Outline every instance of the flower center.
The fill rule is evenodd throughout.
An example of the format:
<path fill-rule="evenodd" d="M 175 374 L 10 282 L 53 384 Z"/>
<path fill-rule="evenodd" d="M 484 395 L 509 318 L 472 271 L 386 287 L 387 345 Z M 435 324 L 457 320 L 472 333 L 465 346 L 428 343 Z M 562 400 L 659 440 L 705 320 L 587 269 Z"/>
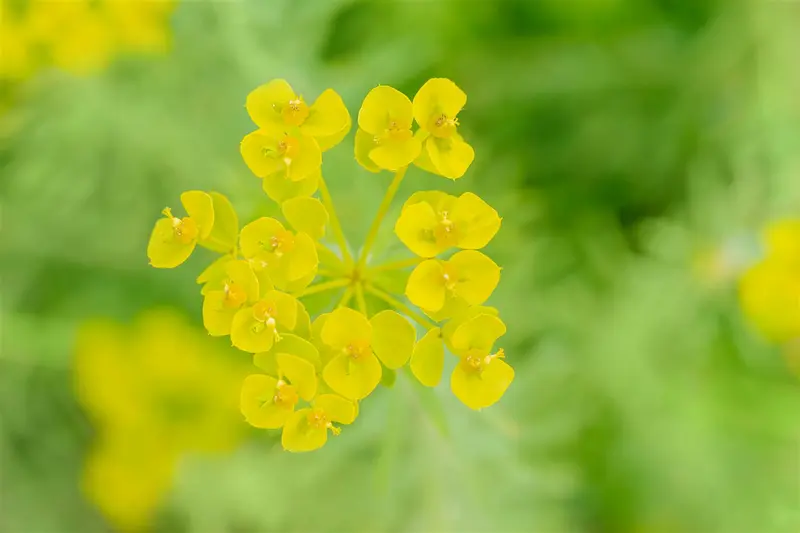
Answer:
<path fill-rule="evenodd" d="M 371 347 L 369 343 L 365 340 L 355 340 L 344 347 L 343 351 L 347 355 L 356 360 L 370 353 L 371 351 Z"/>
<path fill-rule="evenodd" d="M 225 284 L 223 289 L 225 294 L 224 305 L 229 308 L 237 308 L 244 304 L 247 300 L 247 294 L 245 290 L 242 286 L 235 283 L 230 280 L 228 280 Z"/>
<path fill-rule="evenodd" d="M 279 380 L 275 390 L 275 394 L 273 397 L 273 403 L 281 407 L 291 408 L 299 401 L 299 396 L 295 388 L 291 385 L 282 380 Z"/>
<path fill-rule="evenodd" d="M 484 355 L 478 350 L 474 353 L 468 355 L 462 359 L 462 363 L 469 371 L 481 374 L 489 364 L 495 359 L 503 359 L 505 356 L 503 349 L 499 349 L 496 353 L 492 354 Z"/>
<path fill-rule="evenodd" d="M 456 133 L 459 122 L 458 118 L 454 117 L 449 117 L 444 114 L 436 116 L 430 121 L 428 128 L 432 135 L 436 137 L 445 138 L 450 137 Z"/>
<path fill-rule="evenodd" d="M 457 283 L 459 279 L 457 270 L 451 264 L 445 263 L 443 267 L 442 279 L 446 289 L 450 291 L 454 291 Z"/>
<path fill-rule="evenodd" d="M 179 218 L 174 216 L 173 215 L 170 208 L 165 208 L 162 212 L 162 214 L 171 220 L 172 224 L 174 238 L 183 244 L 189 244 L 196 240 L 199 234 L 199 229 L 195 220 L 190 217 Z"/>
<path fill-rule="evenodd" d="M 297 99 L 289 100 L 287 104 L 283 106 L 281 113 L 285 124 L 292 126 L 301 126 L 309 114 L 309 108 L 305 102 L 299 98 L 295 98 Z"/>
<path fill-rule="evenodd" d="M 433 236 L 437 245 L 443 247 L 449 247 L 456 246 L 457 242 L 457 233 L 455 224 L 448 218 L 448 211 L 444 211 L 440 213 L 441 219 L 439 223 L 433 230 Z"/>
<path fill-rule="evenodd" d="M 387 126 L 383 133 L 374 137 L 375 144 L 381 144 L 392 141 L 404 141 L 413 137 L 413 134 L 409 128 L 402 127 L 396 120 L 389 119 Z"/>
<path fill-rule="evenodd" d="M 307 422 L 313 429 L 330 429 L 334 435 L 338 435 L 340 433 L 340 429 L 332 425 L 325 412 L 319 408 L 314 408 L 307 414 Z"/>
<path fill-rule="evenodd" d="M 294 159 L 296 159 L 300 152 L 300 144 L 298 139 L 287 135 L 278 143 L 278 151 L 279 155 L 287 166 L 291 164 Z"/>

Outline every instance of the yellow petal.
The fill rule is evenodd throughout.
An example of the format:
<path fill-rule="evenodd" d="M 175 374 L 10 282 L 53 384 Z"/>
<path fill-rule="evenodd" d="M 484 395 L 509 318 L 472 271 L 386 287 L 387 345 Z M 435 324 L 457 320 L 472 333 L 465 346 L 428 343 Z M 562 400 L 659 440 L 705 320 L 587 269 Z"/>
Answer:
<path fill-rule="evenodd" d="M 274 377 L 261 374 L 256 374 L 245 377 L 240 396 L 240 409 L 247 422 L 256 428 L 271 429 L 276 429 L 282 426 L 293 411 L 292 406 L 277 405 L 273 400 L 276 393 L 277 381 Z"/>
<path fill-rule="evenodd" d="M 291 181 L 300 181 L 318 172 L 322 163 L 322 159 L 321 150 L 317 142 L 314 138 L 303 135 L 296 137 L 299 144 L 298 153 L 291 161 L 288 166 L 287 175 Z"/>
<path fill-rule="evenodd" d="M 315 198 L 307 197 L 299 197 L 287 201 L 282 204 L 281 209 L 284 216 L 288 222 L 296 231 L 306 233 L 315 240 L 321 239 L 325 234 L 325 227 L 328 223 L 329 218 L 328 213 L 321 201 Z"/>
<path fill-rule="evenodd" d="M 186 243 L 186 244 L 175 238 L 172 221 L 167 218 L 161 218 L 156 222 L 148 244 L 147 254 L 151 266 L 158 268 L 175 268 L 187 260 L 196 246 L 195 242 Z"/>
<path fill-rule="evenodd" d="M 196 283 L 204 285 L 201 291 L 201 294 L 205 294 L 210 290 L 222 289 L 223 281 L 226 277 L 225 266 L 227 263 L 234 260 L 233 255 L 226 255 L 217 259 L 202 272 L 196 279 Z"/>
<path fill-rule="evenodd" d="M 277 378 L 280 374 L 276 357 L 276 350 L 274 348 L 267 352 L 260 352 L 253 355 L 253 364 L 260 369 L 267 375 Z"/>
<path fill-rule="evenodd" d="M 348 399 L 359 400 L 366 397 L 374 391 L 380 381 L 382 373 L 381 364 L 373 354 L 367 354 L 356 359 L 348 355 L 339 355 L 333 358 L 325 367 L 323 371 L 323 379 L 332 390 Z"/>
<path fill-rule="evenodd" d="M 253 307 L 244 307 L 235 314 L 232 322 L 230 335 L 233 346 L 243 351 L 251 353 L 266 352 L 271 348 L 275 340 L 274 331 L 253 319 Z"/>
<path fill-rule="evenodd" d="M 325 394 L 319 396 L 314 402 L 314 406 L 323 410 L 328 418 L 333 422 L 344 424 L 351 424 L 355 419 L 357 414 L 356 407 L 354 403 L 340 396 L 332 394 Z"/>
<path fill-rule="evenodd" d="M 405 293 L 411 302 L 423 309 L 434 311 L 441 309 L 445 305 L 446 292 L 443 267 L 440 261 L 436 260 L 426 260 L 418 265 L 412 272 L 409 277 Z"/>
<path fill-rule="evenodd" d="M 273 132 L 265 130 L 258 130 L 246 135 L 242 140 L 240 146 L 240 152 L 245 163 L 254 175 L 260 178 L 264 178 L 276 173 L 283 177 L 286 166 L 285 162 L 278 152 L 278 145 L 283 138 L 283 134 L 279 132 Z"/>
<path fill-rule="evenodd" d="M 203 325 L 211 336 L 224 336 L 230 334 L 232 322 L 238 308 L 233 308 L 225 306 L 225 293 L 222 291 L 210 291 L 204 297 L 202 309 Z"/>
<path fill-rule="evenodd" d="M 796 219 L 786 219 L 773 222 L 764 230 L 763 239 L 765 243 L 768 258 L 791 263 L 796 263 L 800 262 L 800 220 Z"/>
<path fill-rule="evenodd" d="M 280 234 L 285 231 L 284 227 L 278 220 L 268 217 L 261 217 L 243 227 L 240 233 L 239 242 L 241 253 L 246 258 L 251 258 L 264 251 L 266 246 L 272 238 Z"/>
<path fill-rule="evenodd" d="M 444 362 L 444 345 L 441 336 L 441 330 L 438 328 L 432 328 L 418 341 L 414 348 L 410 361 L 410 368 L 415 377 L 424 385 L 430 387 L 435 387 L 440 382 L 443 370 Z"/>
<path fill-rule="evenodd" d="M 274 290 L 266 293 L 262 299 L 262 301 L 267 303 L 274 311 L 273 315 L 278 324 L 284 328 L 291 331 L 295 329 L 297 323 L 298 307 L 299 303 L 295 297 L 283 292 Z M 265 350 L 256 350 L 260 352 Z"/>
<path fill-rule="evenodd" d="M 348 134 L 352 126 L 352 120 L 348 112 L 346 126 L 341 130 L 333 135 L 321 137 L 317 137 L 317 139 L 320 149 L 324 152 L 339 144 Z"/>
<path fill-rule="evenodd" d="M 323 313 L 314 319 L 311 326 L 311 338 L 314 345 L 319 351 L 320 357 L 323 367 L 332 359 L 341 352 L 341 347 L 338 348 L 329 346 L 322 340 L 321 332 L 331 313 Z"/>
<path fill-rule="evenodd" d="M 294 281 L 304 277 L 317 268 L 319 261 L 314 240 L 308 235 L 304 233 L 298 233 L 295 238 L 295 246 L 293 250 L 285 255 L 286 270 L 285 274 L 288 282 Z"/>
<path fill-rule="evenodd" d="M 310 316 L 305 306 L 298 299 L 297 312 L 297 323 L 294 330 L 297 335 L 305 339 L 311 339 L 311 321 Z"/>
<path fill-rule="evenodd" d="M 454 352 L 462 355 L 472 351 L 479 351 L 488 354 L 497 340 L 506 333 L 506 326 L 499 317 L 486 314 L 480 314 L 464 322 L 456 328 L 450 341 Z"/>
<path fill-rule="evenodd" d="M 457 198 L 449 194 L 439 191 L 418 191 L 412 194 L 403 206 L 403 210 L 418 203 L 425 202 L 430 204 L 437 216 L 445 212 L 449 214 L 452 210 Z"/>
<path fill-rule="evenodd" d="M 383 134 L 393 121 L 398 129 L 404 130 L 412 128 L 413 114 L 412 104 L 408 97 L 399 91 L 389 86 L 381 85 L 369 91 L 363 102 L 358 117 L 359 127 L 368 133 L 374 135 Z"/>
<path fill-rule="evenodd" d="M 317 380 L 314 365 L 308 361 L 295 355 L 280 352 L 276 354 L 276 359 L 279 369 L 292 385 L 296 387 L 298 395 L 305 401 L 310 401 L 316 395 L 317 387 Z"/>
<path fill-rule="evenodd" d="M 326 89 L 317 99 L 309 109 L 309 114 L 301 126 L 301 131 L 306 135 L 314 137 L 328 137 L 342 132 L 346 127 L 350 120 L 348 111 L 344 103 L 338 93 L 331 89 Z"/>
<path fill-rule="evenodd" d="M 443 114 L 450 118 L 454 118 L 466 104 L 467 96 L 455 83 L 448 79 L 442 78 L 434 78 L 429 80 L 422 86 L 414 97 L 413 106 L 414 118 L 421 127 L 427 129 L 431 120 Z"/>
<path fill-rule="evenodd" d="M 328 315 L 322 326 L 320 336 L 324 344 L 337 349 L 343 348 L 357 341 L 363 341 L 370 342 L 372 339 L 372 327 L 367 318 L 362 314 L 350 308 L 343 307 L 336 309 Z"/>
<path fill-rule="evenodd" d="M 215 215 L 213 199 L 209 194 L 201 191 L 187 191 L 181 194 L 181 202 L 188 215 L 194 220 L 198 228 L 198 234 L 200 239 L 206 239 L 212 232 L 215 222 Z"/>
<path fill-rule="evenodd" d="M 434 231 L 439 223 L 436 213 L 431 205 L 426 202 L 420 202 L 404 207 L 395 225 L 395 232 L 400 240 L 412 253 L 425 258 L 431 258 L 446 250 L 446 247 L 438 246 L 434 235 Z"/>
<path fill-rule="evenodd" d="M 281 110 L 288 102 L 297 98 L 291 86 L 284 79 L 275 79 L 255 89 L 247 96 L 246 107 L 251 119 L 261 128 L 282 131 L 284 122 Z"/>
<path fill-rule="evenodd" d="M 458 277 L 455 292 L 470 305 L 479 305 L 485 302 L 493 292 L 499 282 L 500 276 L 500 268 L 488 257 L 480 252 L 472 250 L 464 250 L 453 255 L 448 262 L 454 267 Z"/>
<path fill-rule="evenodd" d="M 441 309 L 434 311 L 422 309 L 423 313 L 437 323 L 451 318 L 461 313 L 470 307 L 463 298 L 449 294 L 448 294 L 445 300 L 445 304 Z"/>
<path fill-rule="evenodd" d="M 482 372 L 477 372 L 461 363 L 456 366 L 451 377 L 451 389 L 456 397 L 471 409 L 478 410 L 489 406 L 495 403 L 502 397 L 514 378 L 514 369 L 501 359 L 495 359 L 485 366 Z"/>
<path fill-rule="evenodd" d="M 450 217 L 458 230 L 458 247 L 476 250 L 482 248 L 488 244 L 499 230 L 501 223 L 501 219 L 496 211 L 479 197 L 471 192 L 465 192 L 453 203 Z"/>
<path fill-rule="evenodd" d="M 395 140 L 391 139 L 383 142 L 369 153 L 369 158 L 378 166 L 383 169 L 387 169 L 393 171 L 410 164 L 416 159 L 421 151 L 422 146 L 416 137 L 411 137 L 403 140 Z"/>
<path fill-rule="evenodd" d="M 319 428 L 313 427 L 308 423 L 308 416 L 312 413 L 312 409 L 302 409 L 297 411 L 288 418 L 284 425 L 281 440 L 283 448 L 287 451 L 294 452 L 306 452 L 315 450 L 321 448 L 327 442 L 327 428 L 323 427 Z"/>
<path fill-rule="evenodd" d="M 455 180 L 460 178 L 464 175 L 474 159 L 474 149 L 457 135 L 447 138 L 440 138 L 430 137 L 425 144 L 428 154 L 433 165 L 442 176 Z"/>
<path fill-rule="evenodd" d="M 739 294 L 740 304 L 745 315 L 753 326 L 766 338 L 775 342 L 783 342 L 800 338 L 800 274 L 791 263 L 787 264 L 777 259 L 769 259 L 750 268 L 742 277 L 739 283 Z"/>
<path fill-rule="evenodd" d="M 370 172 L 380 172 L 381 168 L 370 158 L 370 154 L 378 145 L 375 136 L 360 128 L 356 131 L 355 142 L 355 158 L 360 165 Z"/>
<path fill-rule="evenodd" d="M 453 334 L 460 325 L 469 320 L 479 315 L 485 314 L 497 317 L 499 313 L 497 309 L 493 307 L 483 306 L 466 306 L 454 314 L 451 319 L 442 327 L 442 336 L 447 346 L 451 351 L 455 352 L 451 342 Z"/>
<path fill-rule="evenodd" d="M 235 249 L 239 230 L 238 216 L 228 198 L 217 192 L 210 192 L 209 195 L 212 199 L 213 203 L 213 227 L 211 233 L 205 239 L 201 239 L 199 244 L 213 251 L 220 253 L 229 254 Z"/>
<path fill-rule="evenodd" d="M 301 292 L 311 284 L 317 276 L 318 270 L 315 268 L 306 275 L 293 281 L 285 280 L 280 288 L 286 292 L 291 293 Z"/>
<path fill-rule="evenodd" d="M 431 160 L 427 146 L 426 140 L 430 137 L 430 133 L 421 128 L 415 134 L 422 144 L 423 148 L 420 152 L 419 156 L 414 160 L 414 164 L 425 171 L 435 174 L 440 174 Z"/>
<path fill-rule="evenodd" d="M 267 195 L 273 200 L 279 204 L 292 198 L 312 196 L 318 189 L 321 172 L 318 170 L 297 181 L 292 181 L 280 173 L 275 173 L 267 176 L 262 179 L 262 188 Z"/>
<path fill-rule="evenodd" d="M 230 281 L 241 287 L 245 292 L 247 296 L 247 301 L 251 303 L 259 299 L 260 292 L 269 290 L 271 287 L 260 288 L 259 280 L 248 262 L 244 260 L 236 260 L 225 263 L 225 271 Z"/>
<path fill-rule="evenodd" d="M 415 328 L 402 316 L 393 310 L 386 310 L 378 313 L 369 320 L 372 327 L 372 349 L 381 362 L 389 369 L 397 369 L 406 364 L 411 356 L 416 339 Z"/>
<path fill-rule="evenodd" d="M 271 353 L 287 353 L 301 358 L 307 361 L 314 366 L 317 370 L 322 370 L 322 364 L 320 358 L 318 349 L 310 342 L 295 334 L 282 334 L 280 340 L 276 342 Z M 255 366 L 261 366 L 257 361 Z"/>

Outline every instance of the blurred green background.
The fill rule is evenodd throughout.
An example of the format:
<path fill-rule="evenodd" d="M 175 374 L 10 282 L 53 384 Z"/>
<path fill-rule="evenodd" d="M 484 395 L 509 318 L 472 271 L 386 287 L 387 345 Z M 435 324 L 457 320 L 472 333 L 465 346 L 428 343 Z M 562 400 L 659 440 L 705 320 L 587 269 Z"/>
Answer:
<path fill-rule="evenodd" d="M 772 217 L 797 214 L 800 206 L 800 2 L 725 0 L 234 0 L 178 2 L 167 19 L 170 48 L 162 54 L 119 53 L 102 71 L 79 75 L 47 67 L 23 80 L 0 80 L 0 155 L 2 343 L 0 362 L 0 531 L 11 533 L 101 532 L 127 530 L 81 489 L 82 473 L 104 429 L 75 395 L 90 379 L 76 370 L 77 331 L 98 317 L 129 328 L 146 309 L 170 307 L 200 329 L 200 293 L 194 279 L 210 256 L 201 254 L 174 271 L 149 269 L 144 249 L 154 220 L 187 189 L 217 190 L 229 196 L 245 221 L 270 203 L 239 157 L 238 143 L 253 127 L 243 106 L 247 93 L 260 84 L 281 76 L 311 99 L 329 86 L 340 92 L 353 115 L 372 86 L 389 83 L 411 96 L 428 77 L 449 77 L 468 93 L 461 129 L 478 154 L 466 177 L 454 184 L 413 168 L 401 189 L 400 199 L 419 189 L 474 190 L 499 210 L 505 222 L 488 251 L 505 270 L 492 300 L 509 326 L 503 345 L 517 378 L 499 405 L 474 413 L 453 398 L 445 382 L 427 397 L 406 379 L 368 398 L 356 423 L 312 455 L 282 453 L 273 436 L 241 426 L 235 447 L 182 453 L 146 529 L 167 533 L 326 532 L 763 533 L 800 531 L 800 390 L 781 349 L 760 339 L 740 316 L 734 282 L 743 265 L 758 255 L 757 232 Z M 361 242 L 391 176 L 366 173 L 352 159 L 352 134 L 325 157 L 324 171 L 351 242 Z M 160 433 L 136 426 L 129 442 L 160 442 Z M 130 469 L 130 487 L 157 468 L 145 461 Z M 100 347 L 89 369 L 126 357 Z M 112 386 L 109 394 L 130 407 L 130 398 Z"/>

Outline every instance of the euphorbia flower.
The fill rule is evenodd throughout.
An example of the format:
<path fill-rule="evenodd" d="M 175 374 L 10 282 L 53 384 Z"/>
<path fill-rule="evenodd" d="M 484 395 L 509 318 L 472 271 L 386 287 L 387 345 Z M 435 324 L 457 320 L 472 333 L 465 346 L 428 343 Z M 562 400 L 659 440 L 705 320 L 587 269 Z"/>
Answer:
<path fill-rule="evenodd" d="M 151 266 L 158 268 L 174 268 L 186 261 L 198 243 L 210 235 L 214 225 L 214 214 L 213 201 L 210 195 L 201 191 L 186 191 L 181 196 L 181 202 L 188 215 L 182 218 L 174 216 L 170 208 L 165 208 L 162 213 L 166 217 L 157 221 L 150 238 L 147 251 Z"/>
<path fill-rule="evenodd" d="M 241 308 L 234 316 L 230 333 L 232 344 L 244 352 L 256 353 L 270 350 L 275 342 L 281 339 L 281 335 L 278 330 L 291 331 L 295 329 L 297 322 L 298 306 L 302 305 L 293 296 L 273 290 L 268 292 L 253 305 Z"/>
<path fill-rule="evenodd" d="M 290 131 L 295 128 L 304 135 L 315 138 L 321 150 L 325 151 L 339 143 L 346 135 L 351 125 L 350 115 L 340 96 L 333 89 L 325 89 L 313 104 L 309 107 L 302 96 L 296 94 L 288 82 L 282 79 L 275 79 L 253 90 L 247 97 L 246 106 L 251 119 L 263 130 L 280 131 Z"/>
<path fill-rule="evenodd" d="M 232 260 L 223 264 L 225 275 L 221 280 L 211 284 L 216 288 L 210 288 L 205 294 L 202 311 L 204 325 L 211 336 L 222 336 L 230 334 L 232 321 L 236 313 L 243 305 L 255 303 L 259 299 L 260 291 L 265 292 L 273 288 L 269 286 L 260 287 L 259 281 L 248 262 L 244 260 Z"/>
<path fill-rule="evenodd" d="M 381 85 L 371 90 L 364 100 L 358 116 L 359 129 L 355 141 L 355 155 L 358 162 L 368 170 L 375 172 L 385 169 L 394 171 L 409 164 L 417 158 L 421 150 L 421 143 L 413 134 L 411 130 L 413 122 L 413 106 L 407 96 L 392 87 Z"/>
<path fill-rule="evenodd" d="M 497 339 L 506 333 L 506 328 L 503 322 L 496 316 L 481 314 L 463 323 L 456 329 L 451 340 L 454 352 L 460 359 L 451 376 L 451 387 L 454 395 L 466 405 L 475 410 L 490 406 L 500 399 L 514 379 L 514 369 L 504 361 L 504 352 L 501 348 L 492 354 L 492 348 Z"/>
<path fill-rule="evenodd" d="M 427 191 L 413 194 L 405 204 L 395 226 L 395 232 L 400 240 L 414 253 L 422 257 L 433 257 L 452 247 L 475 250 L 482 248 L 488 244 L 500 228 L 501 220 L 496 211 L 474 193 L 467 192 L 457 197 L 438 191 Z"/>
<path fill-rule="evenodd" d="M 267 275 L 277 287 L 285 289 L 292 283 L 313 273 L 318 265 L 318 257 L 314 241 L 308 234 L 301 232 L 295 233 L 285 228 L 276 218 L 262 217 L 243 227 L 240 233 L 240 249 L 243 257 L 248 260 L 259 277 Z"/>
<path fill-rule="evenodd" d="M 457 116 L 466 103 L 466 94 L 452 81 L 442 78 L 435 78 L 427 81 L 414 97 L 413 106 L 414 117 L 421 129 L 418 133 L 418 137 L 424 144 L 420 157 L 415 163 L 425 169 L 454 180 L 462 177 L 474 159 L 474 150 L 457 132 L 459 121 Z"/>
<path fill-rule="evenodd" d="M 357 413 L 355 404 L 340 396 L 333 394 L 324 394 L 317 397 L 314 401 L 312 407 L 296 411 L 285 423 L 282 434 L 282 445 L 285 450 L 292 452 L 302 452 L 311 451 L 322 447 L 327 441 L 329 429 L 335 435 L 340 434 L 340 429 L 332 423 L 350 424 L 354 421 Z"/>
<path fill-rule="evenodd" d="M 248 167 L 257 177 L 265 179 L 281 179 L 291 182 L 297 182 L 310 177 L 319 171 L 322 163 L 321 150 L 316 140 L 306 135 L 277 130 L 262 129 L 250 133 L 243 138 L 240 147 L 241 154 Z"/>
<path fill-rule="evenodd" d="M 320 333 L 322 342 L 335 354 L 326 365 L 323 371 L 323 378 L 330 388 L 348 399 L 359 400 L 369 395 L 379 383 L 382 375 L 381 362 L 389 369 L 395 369 L 404 365 L 410 359 L 415 341 L 415 332 L 413 326 L 399 314 L 393 311 L 382 311 L 369 320 L 363 314 L 345 307 L 335 310 L 326 317 Z"/>
<path fill-rule="evenodd" d="M 489 258 L 480 252 L 472 250 L 465 250 L 455 254 L 448 260 L 429 259 L 419 264 L 410 275 L 406 288 L 406 294 L 410 301 L 427 312 L 435 313 L 443 309 L 447 304 L 456 299 L 460 299 L 470 306 L 479 305 L 487 300 L 499 282 L 500 268 Z"/>

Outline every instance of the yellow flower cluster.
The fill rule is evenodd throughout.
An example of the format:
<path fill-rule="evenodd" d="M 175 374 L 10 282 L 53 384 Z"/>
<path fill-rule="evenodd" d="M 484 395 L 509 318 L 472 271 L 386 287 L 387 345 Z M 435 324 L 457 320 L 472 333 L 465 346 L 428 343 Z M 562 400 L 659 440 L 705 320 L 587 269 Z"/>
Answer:
<path fill-rule="evenodd" d="M 800 220 L 786 219 L 769 224 L 763 233 L 762 242 L 765 254 L 762 259 L 750 267 L 741 278 L 739 284 L 739 300 L 744 313 L 755 328 L 769 340 L 780 343 L 800 339 Z"/>
<path fill-rule="evenodd" d="M 121 530 L 137 530 L 146 527 L 169 489 L 179 459 L 188 452 L 221 452 L 232 449 L 239 441 L 243 432 L 238 407 L 239 387 L 248 369 L 230 356 L 229 349 L 213 346 L 202 332 L 193 327 L 179 314 L 168 310 L 155 310 L 143 313 L 131 327 L 103 320 L 85 323 L 78 334 L 74 366 L 76 395 L 96 426 L 97 440 L 85 467 L 83 485 L 86 496 Z"/>
<path fill-rule="evenodd" d="M 33 75 L 39 68 L 54 66 L 76 74 L 87 74 L 104 68 L 116 54 L 132 51 L 142 51 L 152 53 L 163 53 L 168 46 L 169 36 L 168 19 L 175 7 L 175 0 L 143 1 L 121 0 L 30 0 L 26 1 L 0 0 L 0 49 L 2 53 L 0 64 L 0 79 L 21 80 Z"/>
<path fill-rule="evenodd" d="M 497 212 L 472 192 L 455 197 L 439 191 L 416 192 L 406 202 L 395 226 L 395 233 L 418 258 L 373 265 L 369 253 L 409 165 L 413 164 L 449 179 L 461 178 L 473 161 L 474 151 L 457 132 L 459 114 L 467 97 L 450 79 L 431 79 L 418 92 L 413 101 L 392 87 L 379 86 L 368 93 L 359 112 L 354 152 L 356 160 L 369 171 L 392 170 L 395 174 L 358 255 L 350 252 L 321 171 L 323 153 L 343 141 L 351 127 L 351 117 L 339 94 L 328 88 L 310 105 L 285 80 L 274 80 L 250 92 L 245 108 L 258 129 L 243 137 L 240 154 L 269 197 L 280 205 L 283 220 L 262 216 L 242 227 L 228 199 L 216 192 L 188 191 L 180 197 L 187 216 L 175 216 L 169 208 L 155 226 L 147 249 L 151 266 L 170 269 L 184 262 L 198 245 L 223 254 L 198 277 L 204 299 L 202 313 L 205 327 L 212 336 L 229 336 L 234 347 L 251 354 L 261 372 L 245 378 L 239 406 L 246 420 L 255 427 L 282 430 L 282 447 L 295 453 L 323 447 L 330 433 L 339 434 L 339 425 L 355 422 L 361 401 L 406 364 L 423 386 L 437 386 L 445 367 L 445 347 L 458 357 L 450 380 L 453 393 L 468 407 L 479 410 L 498 401 L 514 379 L 514 371 L 504 360 L 504 351 L 493 346 L 507 330 L 496 309 L 483 306 L 499 282 L 500 268 L 481 252 L 501 227 Z M 302 301 L 305 297 L 329 291 L 342 291 L 338 305 L 311 319 Z M 424 313 L 419 313 L 382 285 L 381 275 L 395 270 L 407 278 L 405 297 Z M 391 307 L 370 314 L 365 293 Z M 322 241 L 330 227 L 336 246 Z M 426 330 L 420 340 L 411 319 Z M 415 120 L 420 129 L 411 131 Z"/>

